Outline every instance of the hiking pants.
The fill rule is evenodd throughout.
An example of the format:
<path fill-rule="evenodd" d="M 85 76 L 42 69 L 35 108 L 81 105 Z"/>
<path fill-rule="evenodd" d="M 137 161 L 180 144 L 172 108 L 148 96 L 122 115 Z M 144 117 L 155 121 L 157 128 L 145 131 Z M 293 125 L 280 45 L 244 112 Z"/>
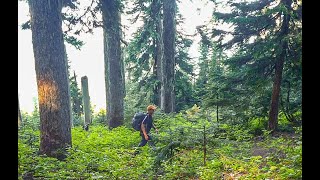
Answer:
<path fill-rule="evenodd" d="M 145 139 L 143 134 L 144 133 L 140 132 L 141 140 L 138 146 L 140 147 L 144 146 L 148 141 L 149 146 L 154 147 L 155 146 L 153 140 L 152 142 L 152 138 L 148 133 L 148 140 Z"/>

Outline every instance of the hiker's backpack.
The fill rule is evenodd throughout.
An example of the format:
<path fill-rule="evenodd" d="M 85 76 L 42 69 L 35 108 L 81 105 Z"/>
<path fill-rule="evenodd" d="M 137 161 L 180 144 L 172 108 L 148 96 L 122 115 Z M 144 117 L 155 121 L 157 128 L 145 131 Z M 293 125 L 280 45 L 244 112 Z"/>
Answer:
<path fill-rule="evenodd" d="M 132 120 L 132 126 L 136 131 L 140 131 L 141 127 L 141 124 L 144 119 L 147 115 L 147 114 L 140 112 L 139 112 L 135 114 Z"/>

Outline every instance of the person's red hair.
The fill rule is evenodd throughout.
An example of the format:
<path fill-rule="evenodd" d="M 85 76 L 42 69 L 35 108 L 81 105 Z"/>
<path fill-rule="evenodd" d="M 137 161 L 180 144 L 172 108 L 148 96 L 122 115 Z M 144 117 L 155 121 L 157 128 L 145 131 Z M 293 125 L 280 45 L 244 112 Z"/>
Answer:
<path fill-rule="evenodd" d="M 152 105 L 150 105 L 147 107 L 147 111 L 152 110 L 156 110 L 156 106 Z"/>

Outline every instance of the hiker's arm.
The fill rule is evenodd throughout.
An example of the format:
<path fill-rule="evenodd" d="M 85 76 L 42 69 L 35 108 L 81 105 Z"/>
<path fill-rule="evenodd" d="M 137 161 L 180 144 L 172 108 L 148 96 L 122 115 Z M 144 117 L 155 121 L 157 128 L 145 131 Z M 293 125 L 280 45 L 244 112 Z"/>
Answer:
<path fill-rule="evenodd" d="M 158 132 L 158 130 L 154 124 L 153 122 L 152 124 L 152 125 L 155 130 L 157 134 Z"/>
<path fill-rule="evenodd" d="M 146 140 L 148 140 L 148 136 L 145 129 L 145 126 L 142 122 L 141 124 L 141 129 Z"/>

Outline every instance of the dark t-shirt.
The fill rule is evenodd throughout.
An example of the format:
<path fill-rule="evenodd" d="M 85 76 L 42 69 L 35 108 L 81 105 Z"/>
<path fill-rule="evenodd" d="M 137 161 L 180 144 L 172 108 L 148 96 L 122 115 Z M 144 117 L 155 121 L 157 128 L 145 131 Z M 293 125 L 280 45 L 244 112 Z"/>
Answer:
<path fill-rule="evenodd" d="M 147 114 L 147 117 L 141 122 L 145 125 L 146 133 L 148 134 L 153 126 L 153 120 L 151 115 Z"/>

